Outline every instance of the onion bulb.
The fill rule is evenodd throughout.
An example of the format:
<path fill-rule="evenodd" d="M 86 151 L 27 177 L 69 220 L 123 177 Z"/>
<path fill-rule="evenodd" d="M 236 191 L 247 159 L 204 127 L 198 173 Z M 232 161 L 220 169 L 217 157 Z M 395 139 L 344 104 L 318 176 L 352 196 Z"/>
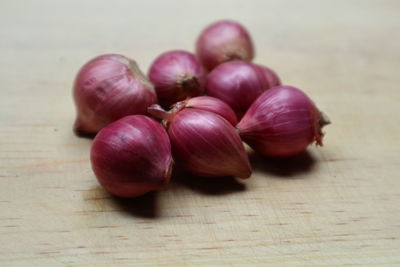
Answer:
<path fill-rule="evenodd" d="M 201 33 L 196 44 L 196 52 L 200 60 L 205 68 L 210 71 L 211 70 L 218 65 L 224 62 L 232 60 L 240 60 L 251 61 L 254 56 L 254 50 L 251 38 L 247 30 L 240 24 L 234 21 L 226 20 L 222 20 L 214 23 L 205 28 Z"/>
<path fill-rule="evenodd" d="M 207 96 L 199 96 L 182 101 L 175 104 L 172 108 L 173 111 L 182 109 L 183 108 L 194 108 L 208 111 L 212 112 L 221 116 L 231 123 L 234 127 L 238 123 L 237 118 L 233 110 L 224 102 L 219 99 L 213 97 Z"/>
<path fill-rule="evenodd" d="M 77 110 L 77 116 L 74 127 L 75 132 L 79 135 L 95 134 L 102 128 L 114 121 L 128 115 L 139 114 L 147 114 L 147 107 L 157 102 L 156 95 L 153 86 L 143 74 L 140 70 L 136 62 L 121 55 L 113 54 L 98 56 L 87 63 L 81 68 L 75 79 L 73 94 Z"/>
<path fill-rule="evenodd" d="M 248 62 L 236 60 L 235 61 L 226 62 L 218 66 L 210 72 L 207 78 L 207 94 L 220 99 L 229 105 L 235 112 L 240 119 L 256 98 L 269 88 L 269 85 L 263 72 L 253 64 Z"/>
<path fill-rule="evenodd" d="M 180 50 L 173 50 L 162 54 L 153 62 L 149 70 L 149 78 L 154 85 L 156 90 L 159 102 L 163 106 L 168 107 L 172 104 L 190 97 L 201 95 L 204 93 L 205 78 L 205 74 L 200 62 L 197 59 L 194 54 Z"/>
<path fill-rule="evenodd" d="M 296 88 L 288 86 L 278 86 L 270 89 L 263 93 L 251 106 L 237 126 L 242 139 L 256 151 L 266 156 L 273 157 L 289 157 L 300 153 L 305 150 L 308 145 L 314 142 L 318 145 L 322 145 L 323 134 L 321 129 L 324 125 L 329 124 L 329 120 L 317 109 L 315 105 L 305 93 Z"/>
<path fill-rule="evenodd" d="M 269 68 L 265 66 L 261 65 L 255 65 L 263 74 L 265 78 L 267 81 L 269 88 L 281 85 L 281 81 L 279 77 L 276 73 L 276 72 Z"/>
<path fill-rule="evenodd" d="M 173 154 L 177 162 L 183 166 L 186 170 L 196 175 L 207 177 L 234 176 L 242 178 L 248 178 L 251 174 L 251 168 L 247 154 L 238 133 L 231 123 L 216 113 L 196 108 L 188 108 L 183 105 L 177 106 L 170 112 L 163 111 L 158 105 L 149 106 L 149 112 L 156 116 L 164 120 L 171 142 Z"/>
<path fill-rule="evenodd" d="M 159 123 L 148 117 L 141 115 L 131 115 L 110 124 L 102 129 L 96 136 L 93 142 L 91 153 L 91 160 L 92 168 L 100 184 L 108 191 L 116 196 L 125 197 L 134 197 L 145 194 L 150 191 L 159 190 L 163 188 L 169 183 L 172 170 L 172 163 L 173 163 L 170 144 L 168 136 L 163 126 Z"/>

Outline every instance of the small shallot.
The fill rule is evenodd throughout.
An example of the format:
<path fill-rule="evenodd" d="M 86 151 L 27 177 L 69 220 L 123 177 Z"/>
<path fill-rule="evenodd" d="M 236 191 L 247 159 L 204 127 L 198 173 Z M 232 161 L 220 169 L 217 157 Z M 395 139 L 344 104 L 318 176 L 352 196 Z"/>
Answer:
<path fill-rule="evenodd" d="M 221 116 L 209 111 L 195 108 L 185 108 L 183 105 L 181 109 L 176 109 L 171 113 L 166 112 L 162 113 L 162 109 L 158 105 L 154 105 L 149 108 L 149 112 L 155 116 L 164 119 L 170 139 L 174 156 L 177 162 L 183 165 L 186 170 L 196 175 L 207 177 L 234 176 L 242 178 L 248 178 L 251 174 L 251 168 L 247 154 L 237 131 L 228 121 Z"/>
<path fill-rule="evenodd" d="M 263 72 L 252 63 L 243 61 L 235 60 L 236 61 L 225 62 L 218 66 L 208 75 L 206 87 L 207 87 L 207 94 L 220 99 L 228 104 L 235 112 L 240 119 L 256 98 L 269 88 L 269 85 Z"/>
<path fill-rule="evenodd" d="M 270 88 L 273 87 L 281 85 L 281 81 L 279 77 L 276 73 L 276 72 L 269 68 L 265 66 L 261 65 L 256 65 L 256 66 L 264 75 L 267 81 Z"/>
<path fill-rule="evenodd" d="M 222 20 L 214 23 L 205 28 L 201 33 L 196 44 L 196 51 L 199 58 L 205 68 L 210 71 L 211 70 L 218 65 L 224 62 L 237 59 L 241 60 L 250 61 L 254 58 L 254 50 L 251 38 L 247 30 L 240 24 L 234 21 L 226 20 Z"/>
<path fill-rule="evenodd" d="M 234 127 L 238 123 L 237 118 L 233 110 L 224 102 L 217 98 L 209 96 L 199 96 L 182 101 L 177 103 L 173 106 L 172 110 L 186 108 L 194 108 L 209 111 L 217 114 L 221 116 L 231 123 Z"/>
<path fill-rule="evenodd" d="M 79 135 L 95 134 L 102 128 L 112 122 L 128 115 L 141 114 L 147 114 L 147 107 L 157 102 L 156 95 L 153 86 L 143 74 L 140 70 L 136 62 L 121 55 L 113 54 L 98 56 L 87 63 L 81 68 L 75 79 L 73 94 L 77 110 L 77 116 L 74 127 L 75 132 Z"/>
<path fill-rule="evenodd" d="M 303 92 L 296 88 L 288 86 L 277 86 L 268 90 L 259 97 L 251 106 L 237 126 L 239 132 L 242 139 L 256 151 L 266 156 L 273 157 L 289 157 L 300 153 L 305 150 L 308 145 L 314 142 L 318 145 L 322 145 L 323 134 L 321 129 L 324 125 L 329 124 L 329 120 L 318 110 L 312 100 Z"/>
<path fill-rule="evenodd" d="M 159 123 L 148 117 L 141 115 L 131 115 L 110 124 L 102 129 L 96 136 L 93 142 L 91 153 L 91 158 L 92 168 L 100 184 L 108 191 L 116 196 L 125 197 L 135 197 L 151 191 L 163 189 L 170 179 L 173 163 L 170 144 L 168 136 L 163 126 Z"/>
<path fill-rule="evenodd" d="M 163 106 L 168 107 L 172 104 L 185 99 L 186 98 L 204 94 L 205 74 L 201 64 L 195 56 L 194 54 L 180 50 L 173 50 L 162 54 L 157 58 L 155 60 L 152 64 L 149 71 L 149 78 L 154 85 L 156 90 L 159 102 Z"/>

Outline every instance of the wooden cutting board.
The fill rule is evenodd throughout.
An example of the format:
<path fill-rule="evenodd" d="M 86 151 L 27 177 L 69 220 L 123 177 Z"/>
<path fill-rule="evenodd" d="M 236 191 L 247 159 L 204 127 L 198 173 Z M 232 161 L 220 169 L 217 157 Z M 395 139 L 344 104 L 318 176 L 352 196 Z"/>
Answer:
<path fill-rule="evenodd" d="M 223 265 L 286 266 L 400 266 L 400 95 L 399 80 L 400 58 L 400 1 L 392 1 L 112 1 L 3 1 L 0 6 L 0 266 L 219 266 Z M 112 52 L 124 54 L 137 60 L 144 72 L 158 54 L 170 49 L 192 50 L 199 31 L 207 24 L 219 18 L 232 18 L 240 21 L 248 27 L 256 44 L 257 54 L 255 61 L 274 68 L 286 84 L 294 85 L 305 90 L 330 117 L 333 123 L 326 128 L 325 146 L 321 148 L 310 147 L 305 154 L 288 161 L 273 161 L 250 155 L 254 170 L 251 179 L 244 181 L 233 179 L 195 179 L 175 178 L 169 190 L 136 199 L 123 201 L 113 198 L 100 188 L 90 168 L 89 155 L 91 140 L 75 137 L 71 130 L 75 114 L 71 93 L 71 86 L 76 72 L 85 61 L 99 54 Z"/>

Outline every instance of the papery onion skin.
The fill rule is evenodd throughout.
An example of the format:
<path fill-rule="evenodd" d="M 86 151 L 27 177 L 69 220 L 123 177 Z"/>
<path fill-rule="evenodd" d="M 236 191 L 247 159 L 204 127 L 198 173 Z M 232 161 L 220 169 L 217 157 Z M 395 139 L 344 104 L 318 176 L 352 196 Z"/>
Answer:
<path fill-rule="evenodd" d="M 251 106 L 237 126 L 242 139 L 256 151 L 266 156 L 273 157 L 289 157 L 300 153 L 305 150 L 308 145 L 315 141 L 317 145 L 322 145 L 323 134 L 321 130 L 322 126 L 329 123 L 322 115 L 310 98 L 303 92 L 295 87 L 287 86 L 277 86 L 268 90 L 259 97 Z"/>
<path fill-rule="evenodd" d="M 226 62 L 216 67 L 207 77 L 207 82 L 206 86 L 208 95 L 220 99 L 229 105 L 240 119 L 246 111 L 259 95 L 269 88 L 269 84 L 261 70 L 251 63 L 237 60 L 235 61 Z"/>
<path fill-rule="evenodd" d="M 242 178 L 248 178 L 251 174 L 251 168 L 248 157 L 242 142 L 235 128 L 226 120 L 218 115 L 208 111 L 191 108 L 185 108 L 175 114 L 168 126 L 168 133 L 170 138 L 174 156 L 178 162 L 182 164 L 186 170 L 196 175 L 207 177 L 236 176 Z"/>
<path fill-rule="evenodd" d="M 268 83 L 268 85 L 270 88 L 281 85 L 281 80 L 275 71 L 270 68 L 267 67 L 262 65 L 256 65 L 255 63 L 255 65 L 264 75 Z"/>
<path fill-rule="evenodd" d="M 95 134 L 102 128 L 110 123 L 128 115 L 141 114 L 147 114 L 147 107 L 157 102 L 157 98 L 153 86 L 142 73 L 134 61 L 124 56 L 116 54 L 107 54 L 95 58 L 91 60 L 82 67 L 78 73 L 75 80 L 73 92 L 74 99 L 77 110 L 77 117 L 75 121 L 74 130 L 78 135 L 86 135 Z"/>
<path fill-rule="evenodd" d="M 173 163 L 170 144 L 168 136 L 163 126 L 159 123 L 148 117 L 141 115 L 132 115 L 123 118 L 103 128 L 96 136 L 93 142 L 91 153 L 91 158 L 92 168 L 98 180 L 103 187 L 112 194 L 121 197 L 134 197 L 142 195 L 148 192 L 162 189 L 169 183 L 172 170 Z"/>
<path fill-rule="evenodd" d="M 159 102 L 163 107 L 168 107 L 172 104 L 187 98 L 204 94 L 205 88 L 205 73 L 201 64 L 194 54 L 181 50 L 172 50 L 164 53 L 157 57 L 150 67 L 148 75 L 156 90 Z"/>
<path fill-rule="evenodd" d="M 251 61 L 254 56 L 254 47 L 250 36 L 247 30 L 242 25 L 237 22 L 228 20 L 220 20 L 206 27 L 201 33 L 196 44 L 196 52 L 200 60 L 205 68 L 210 71 L 218 65 L 224 62 L 232 60 L 240 60 Z"/>
<path fill-rule="evenodd" d="M 209 96 L 201 96 L 197 97 L 191 98 L 190 99 L 183 101 L 186 103 L 184 104 L 186 108 L 195 108 L 212 112 L 217 114 L 221 116 L 231 123 L 235 127 L 238 122 L 237 118 L 234 112 L 230 107 L 229 105 L 217 98 Z"/>

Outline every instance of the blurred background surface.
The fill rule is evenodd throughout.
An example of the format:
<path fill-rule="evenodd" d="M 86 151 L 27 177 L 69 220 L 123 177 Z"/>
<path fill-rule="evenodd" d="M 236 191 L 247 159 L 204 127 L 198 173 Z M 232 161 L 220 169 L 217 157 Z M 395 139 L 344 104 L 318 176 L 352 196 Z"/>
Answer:
<path fill-rule="evenodd" d="M 400 1 L 203 1 L 2 1 L 0 8 L 0 266 L 126 266 L 139 265 L 172 266 L 187 265 L 194 266 L 245 265 L 302 266 L 399 265 L 400 245 L 400 180 L 399 174 L 400 156 L 399 135 Z M 194 43 L 200 31 L 211 22 L 225 18 L 237 20 L 249 29 L 256 47 L 255 61 L 275 69 L 285 84 L 297 86 L 309 94 L 334 123 L 326 128 L 325 146 L 321 148 L 310 147 L 306 155 L 287 162 L 272 163 L 252 155 L 255 170 L 252 179 L 242 182 L 226 179 L 211 185 L 209 181 L 188 181 L 177 179 L 168 191 L 131 201 L 117 201 L 100 189 L 90 168 L 88 157 L 91 140 L 74 137 L 72 128 L 75 112 L 71 95 L 71 89 L 75 73 L 88 60 L 102 53 L 119 53 L 135 59 L 145 73 L 154 58 L 165 50 L 182 49 L 194 51 Z"/>

